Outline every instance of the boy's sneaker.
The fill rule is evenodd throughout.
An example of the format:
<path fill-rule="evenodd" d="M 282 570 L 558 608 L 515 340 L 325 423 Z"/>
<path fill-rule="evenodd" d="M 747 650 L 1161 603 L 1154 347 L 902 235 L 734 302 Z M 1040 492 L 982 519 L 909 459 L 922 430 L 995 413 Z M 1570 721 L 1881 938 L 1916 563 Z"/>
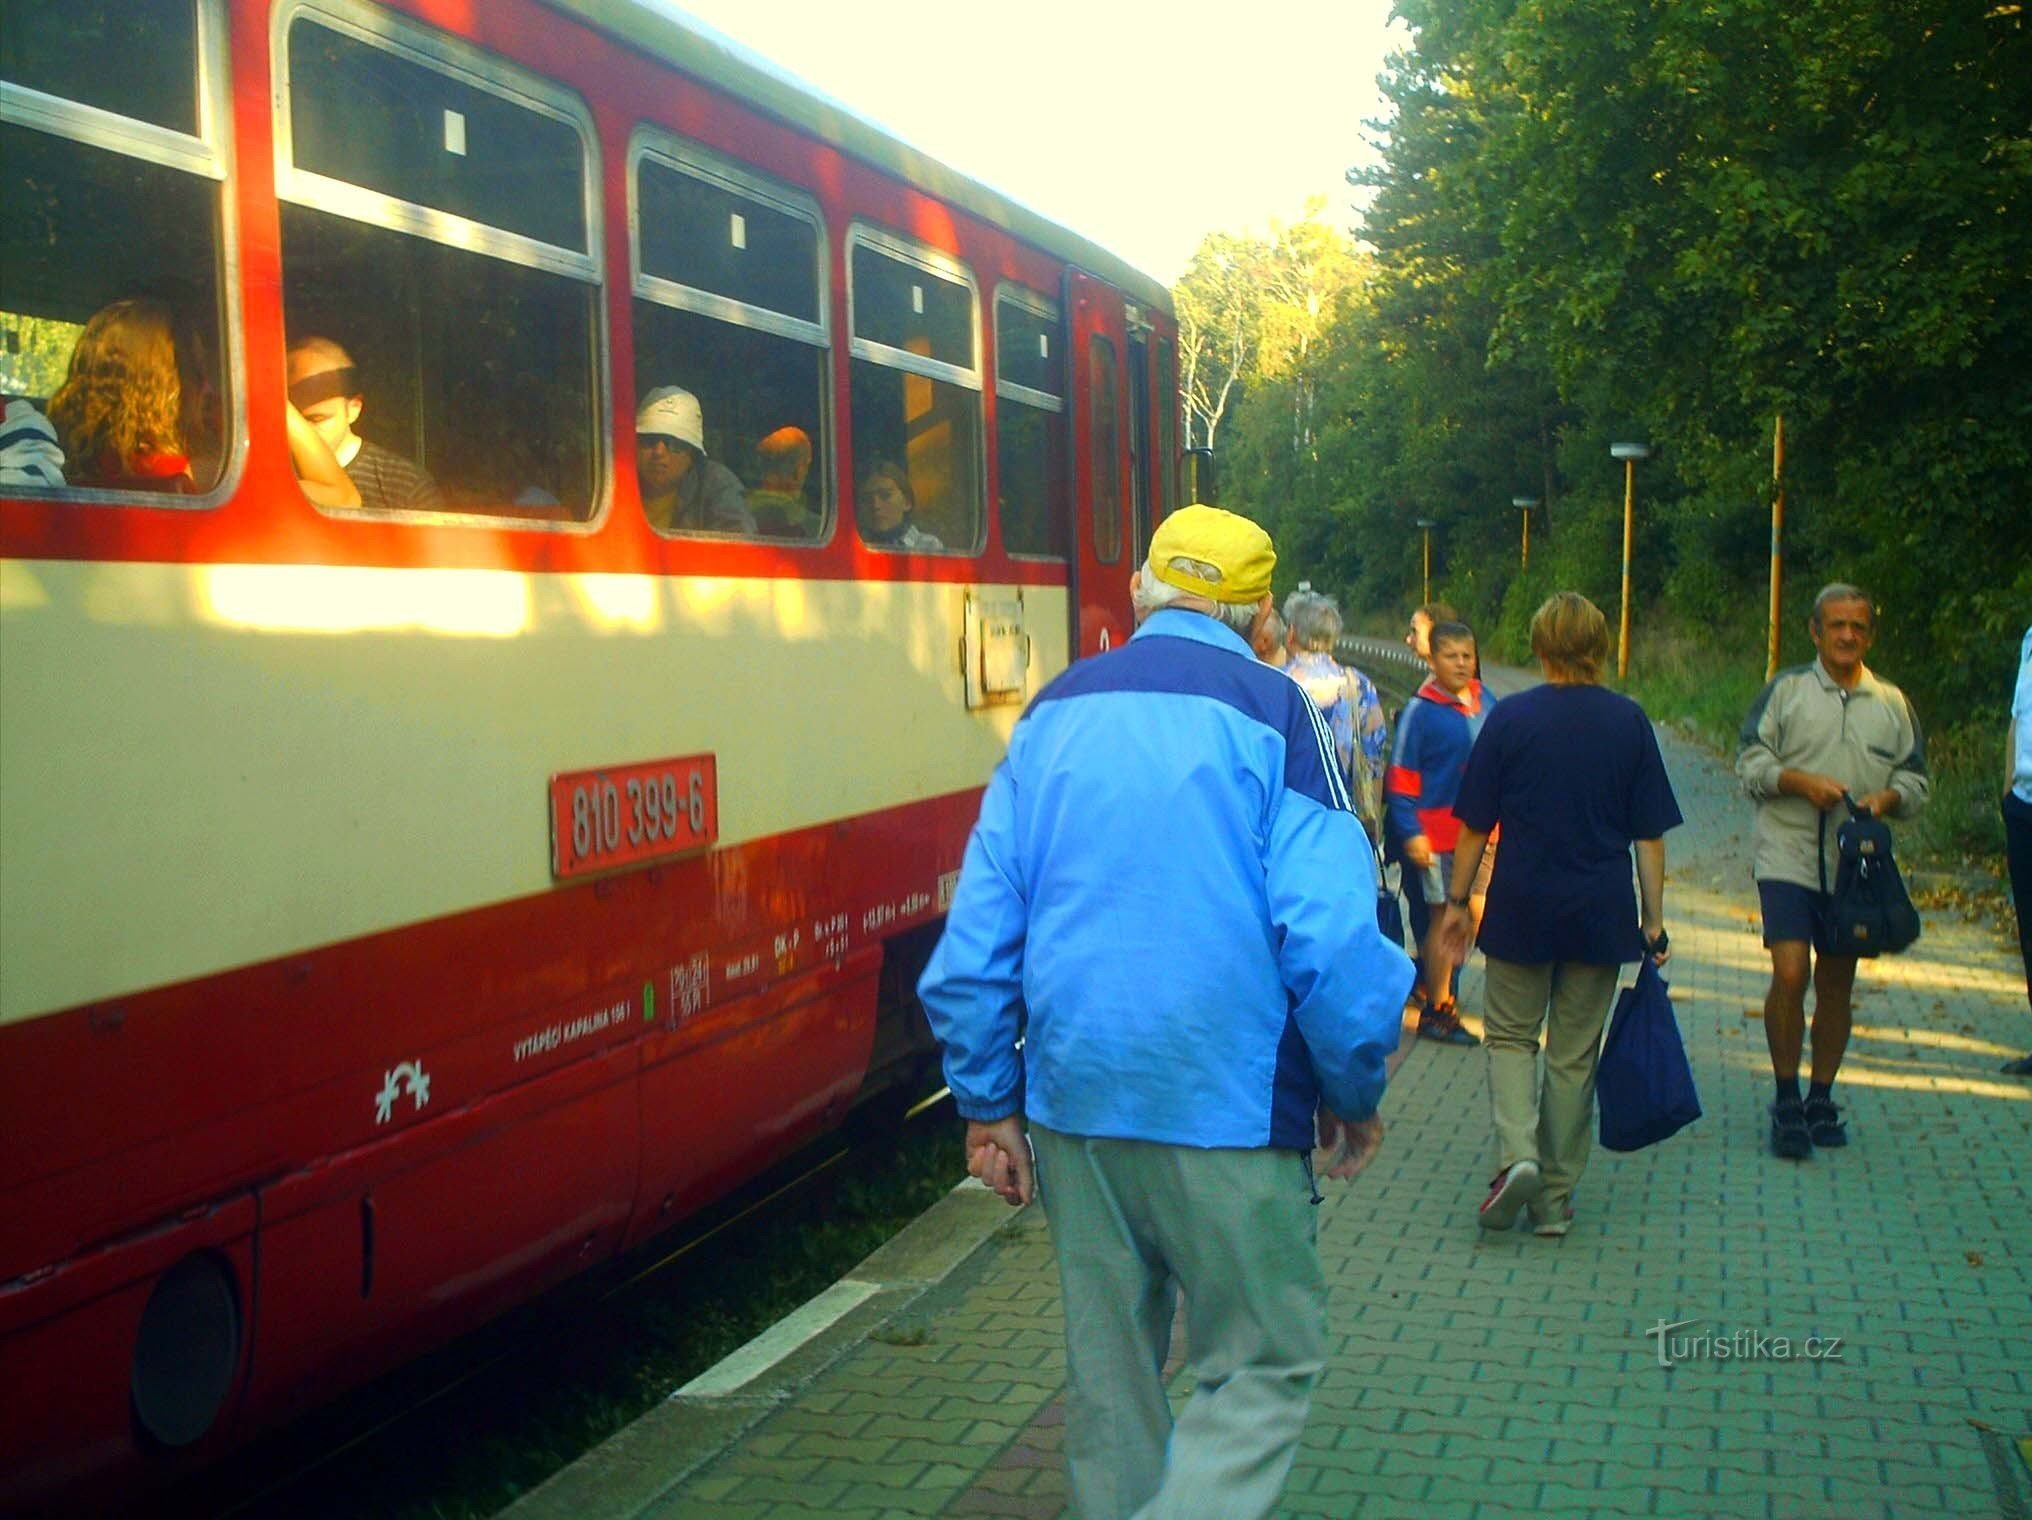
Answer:
<path fill-rule="evenodd" d="M 1438 1008 L 1426 1007 L 1420 1013 L 1417 1032 L 1420 1038 L 1447 1044 L 1463 1046 L 1476 1046 L 1481 1042 L 1463 1027 L 1453 1008 Z"/>
<path fill-rule="evenodd" d="M 1814 1140 L 1808 1124 L 1803 1104 L 1793 1097 L 1774 1101 L 1770 1110 L 1770 1147 L 1773 1155 L 1783 1159 L 1802 1160 L 1811 1158 L 1814 1147 Z"/>
<path fill-rule="evenodd" d="M 1543 1191 L 1544 1184 L 1538 1163 L 1528 1159 L 1514 1163 L 1492 1179 L 1488 1195 L 1480 1206 L 1478 1220 L 1480 1228 L 1502 1232 L 1513 1227 L 1520 1212 Z"/>
<path fill-rule="evenodd" d="M 1817 1148 L 1838 1148 L 1846 1145 L 1847 1139 L 1844 1123 L 1840 1117 L 1838 1108 L 1831 1099 L 1812 1099 L 1803 1104 L 1803 1117 L 1813 1146 Z"/>

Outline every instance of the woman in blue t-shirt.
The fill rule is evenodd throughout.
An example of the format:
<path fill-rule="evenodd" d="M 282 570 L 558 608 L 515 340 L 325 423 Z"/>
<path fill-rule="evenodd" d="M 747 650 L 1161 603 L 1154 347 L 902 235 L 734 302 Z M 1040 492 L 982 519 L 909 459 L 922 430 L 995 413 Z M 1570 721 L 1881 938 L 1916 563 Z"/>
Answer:
<path fill-rule="evenodd" d="M 1533 617 L 1530 637 L 1546 683 L 1501 702 L 1490 715 L 1468 759 L 1452 809 L 1462 826 L 1455 848 L 1443 934 L 1457 957 L 1466 953 L 1470 931 L 1468 896 L 1488 837 L 1500 823 L 1503 842 L 1489 889 L 1478 942 L 1486 958 L 1484 1029 L 1499 1167 L 1478 1216 L 1484 1228 L 1508 1229 L 1527 1205 L 1536 1234 L 1564 1236 L 1572 1219 L 1571 1197 L 1590 1152 L 1596 1066 L 1603 1028 L 1623 964 L 1668 955 L 1663 917 L 1664 833 L 1682 821 L 1649 720 L 1636 703 L 1597 684 L 1609 642 L 1602 612 L 1578 592 L 1549 597 Z M 1630 861 L 1634 843 L 1642 913 L 1633 900 Z M 1542 1089 L 1536 1063 L 1540 1026 L 1546 1028 Z"/>

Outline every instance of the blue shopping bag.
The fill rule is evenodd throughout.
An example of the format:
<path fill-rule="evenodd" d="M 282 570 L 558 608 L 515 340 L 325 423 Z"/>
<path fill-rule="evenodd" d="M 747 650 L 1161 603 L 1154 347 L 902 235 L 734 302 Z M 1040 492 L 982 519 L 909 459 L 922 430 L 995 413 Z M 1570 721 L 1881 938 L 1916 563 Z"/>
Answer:
<path fill-rule="evenodd" d="M 1702 1110 L 1664 979 L 1648 956 L 1642 963 L 1635 984 L 1619 993 L 1597 1072 L 1600 1145 L 1611 1151 L 1635 1151 L 1663 1140 L 1700 1117 Z"/>

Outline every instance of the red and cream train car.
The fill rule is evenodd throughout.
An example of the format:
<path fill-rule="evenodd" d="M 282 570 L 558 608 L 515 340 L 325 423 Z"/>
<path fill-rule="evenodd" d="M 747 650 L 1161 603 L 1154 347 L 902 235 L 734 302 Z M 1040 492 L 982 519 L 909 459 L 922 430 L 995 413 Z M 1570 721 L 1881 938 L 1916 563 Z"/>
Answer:
<path fill-rule="evenodd" d="M 7 21 L 0 56 L 0 383 L 13 405 L 0 460 L 0 1231 L 0 1505 L 183 1467 L 666 1226 L 925 1064 L 907 993 L 952 882 L 979 793 L 1025 697 L 1068 661 L 1127 635 L 1126 576 L 1175 488 L 1174 331 L 1164 290 L 1102 251 L 924 158 L 709 34 L 625 0 L 82 0 Z M 288 348 L 313 334 L 344 348 L 358 434 L 431 476 L 430 495 L 346 511 L 312 504 L 291 465 Z M 695 398 L 691 466 L 732 514 L 650 501 L 634 421 L 642 397 L 675 385 Z M 167 335 L 114 385 L 73 375 L 73 349 L 118 337 L 119 312 L 154 311 Z M 104 441 L 152 404 L 147 469 Z M 908 533 L 872 504 L 883 475 L 907 498 Z"/>

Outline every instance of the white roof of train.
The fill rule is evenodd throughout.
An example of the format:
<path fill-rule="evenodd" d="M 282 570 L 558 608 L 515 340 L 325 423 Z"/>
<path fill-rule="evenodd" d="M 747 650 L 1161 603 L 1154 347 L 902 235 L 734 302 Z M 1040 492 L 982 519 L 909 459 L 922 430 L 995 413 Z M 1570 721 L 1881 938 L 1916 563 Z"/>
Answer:
<path fill-rule="evenodd" d="M 1165 285 L 1109 251 L 934 159 L 765 58 L 696 19 L 642 0 L 547 0 L 554 7 L 648 55 L 957 206 L 1121 288 L 1132 297 L 1168 312 L 1173 308 Z"/>

